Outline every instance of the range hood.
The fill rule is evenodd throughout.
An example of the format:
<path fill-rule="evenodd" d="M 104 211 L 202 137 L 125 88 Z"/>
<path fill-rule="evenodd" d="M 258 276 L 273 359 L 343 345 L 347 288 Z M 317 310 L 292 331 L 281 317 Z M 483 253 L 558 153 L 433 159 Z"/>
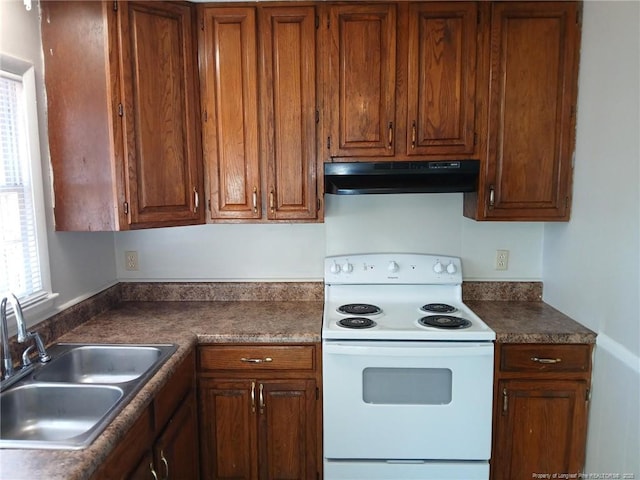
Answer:
<path fill-rule="evenodd" d="M 375 194 L 392 193 L 428 193 L 471 192 L 476 191 L 479 168 L 479 160 L 457 160 L 453 161 L 436 161 L 348 162 L 324 163 L 324 171 L 325 193 L 343 195 Z"/>

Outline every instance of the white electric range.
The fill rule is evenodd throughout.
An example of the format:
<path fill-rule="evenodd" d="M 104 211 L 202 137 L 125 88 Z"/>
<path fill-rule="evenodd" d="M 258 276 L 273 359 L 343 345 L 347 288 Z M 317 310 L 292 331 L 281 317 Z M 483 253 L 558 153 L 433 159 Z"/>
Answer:
<path fill-rule="evenodd" d="M 462 266 L 459 258 L 442 255 L 394 253 L 333 256 L 325 258 L 325 303 L 322 333 L 323 354 L 324 470 L 326 480 L 381 480 L 385 479 L 456 480 L 487 480 L 489 473 L 493 376 L 493 356 L 495 333 L 462 302 Z"/>

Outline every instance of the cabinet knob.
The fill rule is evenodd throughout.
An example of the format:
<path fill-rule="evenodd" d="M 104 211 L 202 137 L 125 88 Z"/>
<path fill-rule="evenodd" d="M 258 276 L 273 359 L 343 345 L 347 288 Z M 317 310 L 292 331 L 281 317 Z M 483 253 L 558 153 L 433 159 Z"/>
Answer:
<path fill-rule="evenodd" d="M 489 207 L 494 207 L 495 203 L 495 187 L 492 185 L 491 184 L 489 191 Z"/>

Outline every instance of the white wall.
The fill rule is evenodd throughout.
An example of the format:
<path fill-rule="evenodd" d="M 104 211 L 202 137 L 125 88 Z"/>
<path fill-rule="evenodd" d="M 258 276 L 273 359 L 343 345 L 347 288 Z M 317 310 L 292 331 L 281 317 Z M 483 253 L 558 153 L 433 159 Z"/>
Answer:
<path fill-rule="evenodd" d="M 321 280 L 323 276 L 324 238 L 324 226 L 320 224 L 218 224 L 184 227 L 178 227 L 117 233 L 115 244 L 118 278 L 123 281 L 311 281 Z M 138 251 L 139 271 L 125 271 L 125 251 Z"/>
<path fill-rule="evenodd" d="M 410 252 L 439 253 L 462 256 L 465 279 L 531 280 L 541 281 L 542 223 L 479 223 L 462 217 L 462 194 L 423 194 L 419 195 L 400 195 L 326 196 L 325 224 L 272 224 L 250 225 L 224 224 L 116 233 L 116 259 L 119 279 L 123 281 L 212 280 L 251 281 L 323 280 L 323 257 L 327 255 L 361 252 Z M 510 249 L 509 271 L 500 272 L 494 268 L 496 249 Z M 138 251 L 139 271 L 125 271 L 125 251 Z"/>
<path fill-rule="evenodd" d="M 464 276 L 465 280 L 541 280 L 542 237 L 543 224 L 515 222 L 476 222 L 462 216 L 463 193 L 449 193 L 445 194 L 404 194 L 346 196 L 326 195 L 326 226 L 325 230 L 327 251 L 329 255 L 363 252 L 409 252 L 447 254 L 462 257 Z M 495 271 L 496 249 L 510 250 L 509 267 L 508 271 Z"/>
<path fill-rule="evenodd" d="M 27 12 L 21 0 L 0 0 L 0 50 L 4 53 L 32 63 L 35 67 L 42 165 L 45 185 L 45 207 L 47 214 L 47 229 L 53 291 L 59 293 L 54 308 L 33 317 L 26 313 L 28 324 L 40 320 L 89 296 L 102 290 L 117 281 L 114 260 L 114 245 L 112 233 L 55 233 L 53 227 L 53 214 L 51 196 L 51 185 L 46 115 L 46 100 L 43 81 L 43 64 L 38 3 L 34 2 L 32 10 Z"/>
<path fill-rule="evenodd" d="M 594 370 L 593 391 L 588 438 L 587 472 L 606 473 L 634 473 L 640 478 L 640 303 L 640 92 L 640 6 L 639 2 L 589 1 L 584 3 L 583 32 L 580 74 L 572 218 L 570 223 L 545 225 L 543 262 L 544 300 L 598 333 Z"/>

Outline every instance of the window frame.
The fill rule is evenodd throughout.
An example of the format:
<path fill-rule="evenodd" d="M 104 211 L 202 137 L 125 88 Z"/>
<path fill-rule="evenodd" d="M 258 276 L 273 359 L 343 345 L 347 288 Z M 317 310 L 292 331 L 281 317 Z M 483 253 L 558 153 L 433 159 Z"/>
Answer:
<path fill-rule="evenodd" d="M 27 325 L 32 325 L 41 320 L 44 313 L 49 312 L 58 294 L 53 293 L 52 288 L 47 229 L 47 217 L 45 208 L 44 185 L 40 139 L 35 66 L 31 63 L 0 52 L 0 70 L 9 77 L 21 80 L 24 99 L 26 129 L 27 133 L 25 144 L 27 154 L 29 158 L 29 170 L 35 230 L 41 280 L 41 290 L 19 299 L 27 320 Z M 14 322 L 9 323 L 9 334 L 13 334 L 16 330 Z M 1 296 L 7 292 L 0 292 Z"/>

